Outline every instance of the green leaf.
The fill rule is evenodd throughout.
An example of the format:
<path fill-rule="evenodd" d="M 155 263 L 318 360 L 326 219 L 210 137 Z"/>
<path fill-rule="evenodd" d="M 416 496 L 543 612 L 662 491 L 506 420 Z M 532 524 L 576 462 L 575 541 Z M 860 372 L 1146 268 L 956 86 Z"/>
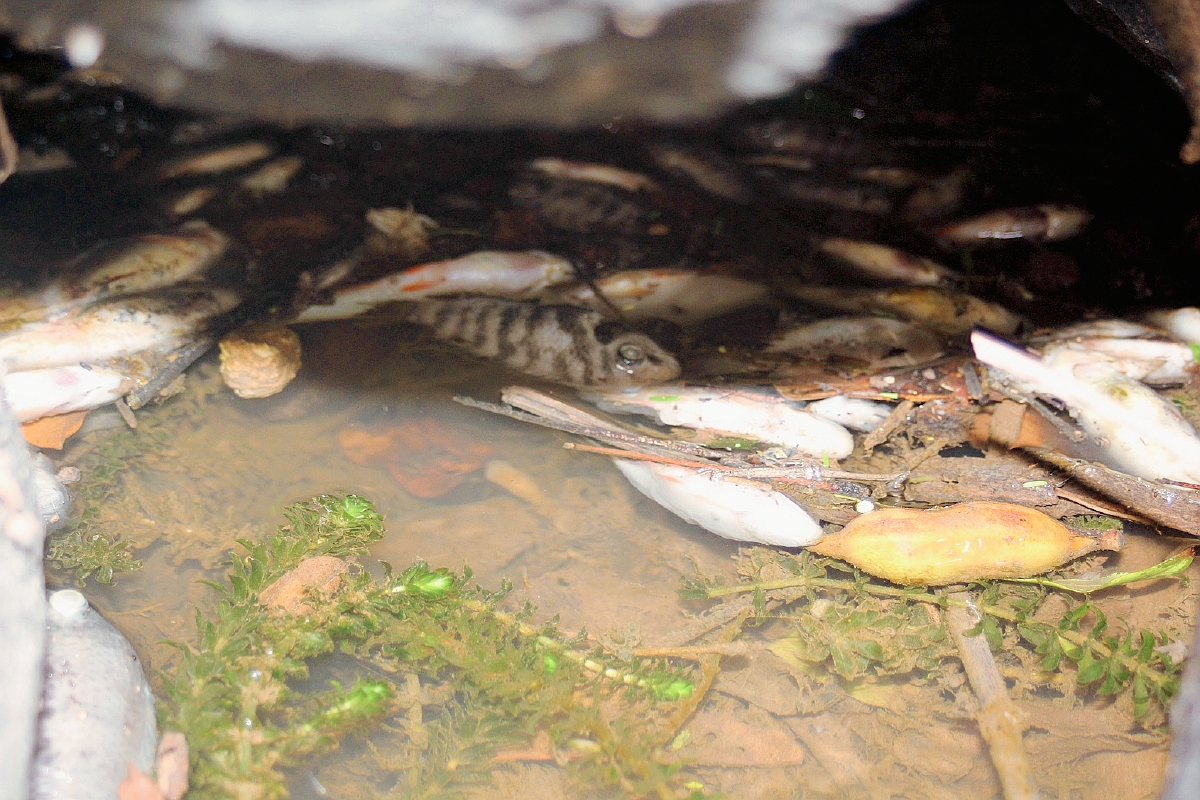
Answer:
<path fill-rule="evenodd" d="M 862 656 L 873 661 L 882 661 L 884 658 L 884 652 L 883 648 L 879 643 L 872 641 L 860 641 L 855 643 L 855 648 Z"/>
<path fill-rule="evenodd" d="M 1086 663 L 1081 659 L 1080 666 L 1080 670 L 1075 683 L 1081 686 L 1085 686 L 1094 683 L 1107 675 L 1108 671 L 1108 660 L 1103 660 Z"/>
<path fill-rule="evenodd" d="M 983 633 L 992 651 L 998 651 L 1002 649 L 1003 645 L 1003 637 L 998 624 L 994 617 L 984 615 L 981 621 Z"/>

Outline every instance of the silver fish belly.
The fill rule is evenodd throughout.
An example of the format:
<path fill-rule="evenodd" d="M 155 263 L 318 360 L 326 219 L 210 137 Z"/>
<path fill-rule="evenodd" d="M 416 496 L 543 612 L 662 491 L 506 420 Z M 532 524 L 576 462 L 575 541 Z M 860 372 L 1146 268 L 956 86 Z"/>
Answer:
<path fill-rule="evenodd" d="M 148 775 L 153 766 L 157 734 L 153 697 L 137 656 L 130 644 L 73 589 L 51 593 L 47 611 L 46 675 L 33 774 L 33 800 L 111 800 L 117 796 L 117 787 L 126 775 L 128 761 Z"/>
<path fill-rule="evenodd" d="M 436 338 L 464 348 L 477 356 L 500 361 L 512 369 L 566 385 L 604 387 L 632 386 L 674 379 L 681 373 L 678 362 L 649 337 L 609 320 L 596 312 L 570 306 L 527 304 L 487 298 L 466 298 L 443 300 L 429 300 L 405 306 L 405 319 L 429 327 Z"/>
<path fill-rule="evenodd" d="M 108 360 L 150 353 L 164 353 L 188 343 L 203 331 L 215 317 L 230 311 L 238 305 L 242 296 L 230 289 L 200 284 L 192 286 L 181 285 L 153 293 L 105 301 L 50 321 L 29 324 L 5 336 L 0 336 L 0 362 L 13 372 Z"/>

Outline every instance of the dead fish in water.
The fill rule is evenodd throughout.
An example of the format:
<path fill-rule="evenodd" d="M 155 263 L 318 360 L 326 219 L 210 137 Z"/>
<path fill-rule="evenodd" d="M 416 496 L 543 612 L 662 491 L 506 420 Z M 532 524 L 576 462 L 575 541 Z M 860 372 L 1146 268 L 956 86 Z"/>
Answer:
<path fill-rule="evenodd" d="M 1052 354 L 1060 348 L 1067 348 L 1089 351 L 1102 354 L 1108 358 L 1115 369 L 1132 379 L 1159 386 L 1177 385 L 1184 383 L 1195 368 L 1195 352 L 1190 345 L 1177 342 L 1146 339 L 1098 337 L 1055 343 L 1043 349 L 1043 356 L 1048 360 L 1053 360 Z"/>
<path fill-rule="evenodd" d="M 1051 352 L 1043 359 L 978 330 L 970 337 L 978 360 L 1021 384 L 1022 388 L 1058 398 L 1065 403 L 1084 431 L 1105 442 L 1104 450 L 1107 462 L 1113 467 L 1136 477 L 1200 483 L 1200 441 L 1194 429 L 1171 403 L 1146 386 L 1119 372 L 1109 357 L 1091 351 L 1062 348 Z"/>
<path fill-rule="evenodd" d="M 213 174 L 239 169 L 269 157 L 274 153 L 274 147 L 267 143 L 256 141 L 249 141 L 233 145 L 210 150 L 171 162 L 161 169 L 161 177 L 165 179 Z"/>
<path fill-rule="evenodd" d="M 513 252 L 480 251 L 455 259 L 424 264 L 366 283 L 343 287 L 333 291 L 333 304 L 309 306 L 292 321 L 299 323 L 351 318 L 388 303 L 460 294 L 484 295 L 514 300 L 529 299 L 550 287 L 572 279 L 574 272 L 571 264 L 563 258 L 541 251 Z"/>
<path fill-rule="evenodd" d="M 631 192 L 646 191 L 656 191 L 660 188 L 657 183 L 645 175 L 609 165 L 566 160 L 553 157 L 545 157 L 532 160 L 528 165 L 530 169 L 553 178 L 600 184 L 620 188 Z"/>
<path fill-rule="evenodd" d="M 1183 342 L 1200 344 L 1200 308 L 1192 307 L 1184 307 L 1179 309 L 1154 311 L 1145 315 L 1145 319 L 1149 323 L 1167 331 Z"/>
<path fill-rule="evenodd" d="M 149 353 L 165 353 L 189 343 L 216 317 L 232 310 L 241 302 L 242 296 L 234 290 L 206 285 L 181 285 L 155 292 L 105 301 L 48 321 L 29 324 L 0 338 L 0 362 L 13 372 L 84 363 L 102 362 Z"/>
<path fill-rule="evenodd" d="M 258 196 L 282 192 L 290 181 L 304 165 L 303 159 L 297 156 L 286 156 L 272 160 L 241 180 L 239 184 L 242 189 L 253 195 Z"/>
<path fill-rule="evenodd" d="M 50 593 L 47 612 L 46 676 L 32 778 L 33 800 L 111 800 L 117 796 L 117 787 L 127 775 L 128 762 L 147 774 L 153 770 L 157 738 L 154 699 L 135 651 L 121 634 L 87 603 L 83 595 L 73 589 Z"/>
<path fill-rule="evenodd" d="M 706 192 L 742 205 L 749 204 L 753 199 L 753 194 L 738 173 L 734 164 L 723 159 L 715 153 L 702 155 L 683 148 L 665 145 L 655 145 L 649 150 L 657 165 L 663 170 L 682 174 Z"/>
<path fill-rule="evenodd" d="M 0 381 L 9 406 L 17 422 L 27 422 L 46 416 L 89 410 L 114 402 L 137 386 L 137 378 L 125 371 L 98 364 L 74 364 L 63 366 L 6 373 Z"/>
<path fill-rule="evenodd" d="M 149 291 L 196 278 L 216 263 L 229 250 L 231 239 L 202 220 L 186 222 L 170 233 L 146 234 L 96 249 L 77 259 L 72 272 L 29 294 L 0 299 L 0 328 L 43 319 L 97 301 Z"/>
<path fill-rule="evenodd" d="M 807 546 L 819 541 L 824 535 L 819 523 L 800 505 L 763 482 L 722 475 L 711 471 L 614 457 L 613 463 L 635 488 L 681 518 L 727 539 L 786 547 Z"/>
<path fill-rule="evenodd" d="M 808 456 L 841 459 L 853 452 L 854 442 L 850 433 L 839 424 L 808 412 L 787 401 L 772 390 L 764 390 L 656 384 L 628 390 L 585 393 L 583 397 L 607 412 L 653 416 L 662 424 L 724 433 L 779 445 Z"/>
<path fill-rule="evenodd" d="M 1093 217 L 1089 212 L 1077 206 L 1054 204 L 1042 204 L 1037 206 L 1012 208 L 993 211 L 948 225 L 937 232 L 938 242 L 949 247 L 1015 239 L 1023 239 L 1034 242 L 1063 240 L 1079 234 Z"/>
<path fill-rule="evenodd" d="M 879 427 L 891 413 L 894 407 L 889 403 L 861 398 L 855 398 L 840 394 L 812 402 L 806 406 L 806 410 L 815 415 L 835 422 L 850 430 L 862 432 L 869 432 Z"/>
<path fill-rule="evenodd" d="M 875 369 L 912 366 L 935 360 L 944 354 L 946 347 L 942 337 L 913 323 L 883 317 L 867 316 L 853 316 L 826 319 L 785 330 L 774 335 L 764 351 L 774 353 L 788 353 L 823 362 L 833 357 L 861 362 Z"/>
<path fill-rule="evenodd" d="M 716 317 L 760 303 L 767 299 L 769 292 L 765 286 L 722 273 L 675 269 L 644 269 L 619 272 L 588 283 L 578 282 L 544 292 L 540 299 L 543 303 L 576 305 L 606 313 L 610 307 L 596 296 L 595 289 L 620 313 L 622 319 L 632 322 L 663 319 L 687 328 Z"/>
<path fill-rule="evenodd" d="M 1037 337 L 1030 337 L 1030 341 L 1041 345 L 1044 358 L 1049 361 L 1051 352 L 1063 347 L 1104 354 L 1117 370 L 1129 377 L 1153 385 L 1168 385 L 1185 383 L 1195 368 L 1197 353 L 1192 346 L 1168 337 L 1167 332 L 1138 323 L 1119 319 L 1096 319 L 1073 324 Z"/>
<path fill-rule="evenodd" d="M 466 298 L 442 300 L 427 300 L 405 305 L 403 314 L 408 321 L 428 326 L 436 338 L 463 347 L 479 357 L 494 359 L 515 370 L 566 385 L 600 387 L 622 387 L 667 381 L 678 377 L 681 369 L 676 359 L 646 335 L 636 332 L 593 311 L 562 305 L 541 305 L 486 298 Z"/>
<path fill-rule="evenodd" d="M 829 286 L 794 285 L 787 289 L 789 294 L 804 301 L 848 312 L 889 312 L 951 336 L 962 336 L 979 327 L 1010 336 L 1025 326 L 1025 320 L 999 305 L 969 295 L 931 287 L 908 287 L 889 289 L 863 289 L 851 290 Z"/>
<path fill-rule="evenodd" d="M 893 210 L 894 204 L 886 192 L 872 185 L 852 184 L 832 185 L 809 179 L 797 179 L 780 186 L 780 194 L 784 197 L 805 205 L 821 205 L 843 210 L 874 215 L 887 215 Z"/>
<path fill-rule="evenodd" d="M 885 245 L 837 237 L 821 240 L 819 247 L 821 251 L 852 267 L 871 278 L 914 286 L 935 286 L 960 277 L 957 273 L 929 259 L 913 255 Z"/>

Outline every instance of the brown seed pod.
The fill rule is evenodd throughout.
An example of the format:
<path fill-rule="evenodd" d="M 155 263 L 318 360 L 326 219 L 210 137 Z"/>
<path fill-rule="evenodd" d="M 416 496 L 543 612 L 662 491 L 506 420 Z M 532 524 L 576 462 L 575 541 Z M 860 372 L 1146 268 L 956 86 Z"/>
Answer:
<path fill-rule="evenodd" d="M 931 511 L 898 508 L 882 509 L 855 518 L 841 531 L 809 547 L 813 552 L 847 561 L 866 572 L 901 585 L 941 585 L 987 579 L 1026 577 L 1042 573 L 1095 550 L 1119 550 L 1124 542 L 1120 531 L 1103 531 L 1095 539 L 1077 532 L 1039 511 L 1014 504 L 978 500 Z"/>

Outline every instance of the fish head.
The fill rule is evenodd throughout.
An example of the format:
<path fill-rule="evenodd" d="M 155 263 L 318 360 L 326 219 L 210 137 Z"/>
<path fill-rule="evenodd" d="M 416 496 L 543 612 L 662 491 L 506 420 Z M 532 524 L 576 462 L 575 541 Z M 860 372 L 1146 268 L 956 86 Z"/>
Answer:
<path fill-rule="evenodd" d="M 635 331 L 624 330 L 606 335 L 603 323 L 596 330 L 597 340 L 603 349 L 606 368 L 600 380 L 601 385 L 615 387 L 633 386 L 656 383 L 672 380 L 680 375 L 681 369 L 678 360 L 650 337 Z"/>

